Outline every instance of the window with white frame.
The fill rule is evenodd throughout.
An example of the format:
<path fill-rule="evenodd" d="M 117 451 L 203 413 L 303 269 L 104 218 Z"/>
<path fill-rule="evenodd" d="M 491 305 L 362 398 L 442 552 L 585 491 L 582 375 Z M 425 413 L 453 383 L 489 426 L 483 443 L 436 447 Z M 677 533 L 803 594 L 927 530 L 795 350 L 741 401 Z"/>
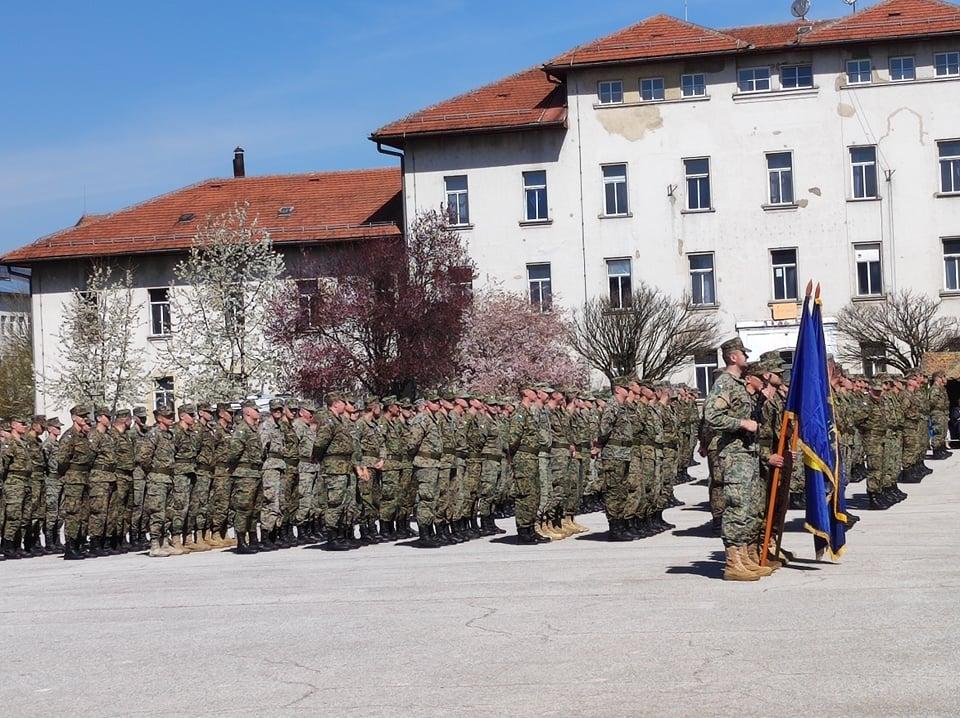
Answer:
<path fill-rule="evenodd" d="M 892 81 L 907 81 L 916 79 L 915 59 L 911 56 L 903 56 L 901 57 L 894 57 L 890 58 L 890 66 L 889 64 L 890 77 Z"/>
<path fill-rule="evenodd" d="M 938 141 L 938 149 L 940 169 L 940 192 L 945 193 L 960 193 L 960 140 Z"/>
<path fill-rule="evenodd" d="M 709 158 L 683 159 L 687 192 L 687 209 L 692 211 L 701 210 L 707 210 L 712 208 L 711 200 L 710 169 Z"/>
<path fill-rule="evenodd" d="M 878 181 L 876 147 L 872 146 L 865 147 L 850 147 L 850 153 L 852 176 L 852 195 L 854 199 L 873 199 L 878 197 Z"/>
<path fill-rule="evenodd" d="M 600 104 L 619 104 L 623 102 L 623 84 L 621 80 L 612 80 L 610 81 L 600 81 L 598 84 L 598 96 Z"/>
<path fill-rule="evenodd" d="M 860 351 L 863 362 L 863 374 L 868 378 L 872 378 L 887 371 L 885 352 L 882 345 L 866 342 L 860 342 Z"/>
<path fill-rule="evenodd" d="M 852 85 L 855 84 L 869 84 L 872 80 L 872 64 L 870 59 L 851 59 L 846 62 L 846 67 L 847 83 Z"/>
<path fill-rule="evenodd" d="M 446 210 L 450 224 L 457 226 L 469 225 L 470 221 L 469 212 L 468 189 L 467 175 L 444 176 L 446 199 Z"/>
<path fill-rule="evenodd" d="M 949 291 L 960 291 L 960 238 L 947 238 L 943 240 L 943 251 L 945 271 L 945 289 Z"/>
<path fill-rule="evenodd" d="M 528 285 L 531 304 L 542 312 L 546 312 L 551 308 L 552 302 L 551 267 L 549 263 L 527 264 Z"/>
<path fill-rule="evenodd" d="M 779 152 L 766 154 L 768 172 L 769 194 L 769 204 L 774 205 L 792 205 L 794 201 L 793 170 L 792 163 L 792 153 L 788 152 Z"/>
<path fill-rule="evenodd" d="M 960 51 L 953 51 L 949 52 L 937 53 L 934 56 L 934 62 L 935 74 L 937 77 L 960 76 Z"/>
<path fill-rule="evenodd" d="M 813 78 L 812 65 L 808 64 L 785 66 L 780 69 L 781 87 L 784 89 L 813 88 Z"/>
<path fill-rule="evenodd" d="M 881 255 L 881 245 L 877 243 L 855 245 L 854 250 L 857 278 L 857 295 L 862 297 L 873 296 L 881 296 L 883 292 L 883 285 Z"/>
<path fill-rule="evenodd" d="M 602 171 L 604 190 L 604 214 L 609 216 L 624 215 L 628 214 L 627 173 L 627 164 L 613 164 L 603 166 Z"/>
<path fill-rule="evenodd" d="M 773 283 L 773 291 L 774 301 L 797 301 L 798 294 L 797 250 L 793 248 L 788 249 L 777 249 L 771 251 L 771 260 Z"/>
<path fill-rule="evenodd" d="M 610 306 L 614 309 L 622 309 L 630 307 L 632 303 L 632 278 L 631 261 L 628 257 L 620 259 L 606 259 Z"/>
<path fill-rule="evenodd" d="M 542 221 L 548 219 L 547 190 L 546 170 L 533 171 L 523 172 L 523 179 L 525 206 L 525 221 Z"/>
<path fill-rule="evenodd" d="M 770 71 L 769 67 L 757 67 L 755 68 L 747 68 L 739 70 L 738 75 L 738 88 L 740 92 L 745 93 L 766 91 L 770 91 Z"/>
<path fill-rule="evenodd" d="M 172 377 L 164 377 L 155 379 L 154 392 L 154 409 L 164 406 L 173 407 L 175 402 L 174 397 L 174 381 Z"/>
<path fill-rule="evenodd" d="M 641 99 L 644 101 L 659 101 L 665 99 L 665 90 L 663 78 L 647 78 L 640 81 Z"/>
<path fill-rule="evenodd" d="M 706 396 L 712 388 L 714 381 L 714 374 L 719 367 L 718 358 L 718 353 L 716 349 L 715 350 L 694 355 L 694 361 L 697 387 L 702 396 Z"/>
<path fill-rule="evenodd" d="M 714 257 L 712 253 L 688 254 L 691 283 L 691 304 L 695 306 L 711 306 L 716 304 L 714 265 Z"/>
<path fill-rule="evenodd" d="M 692 74 L 685 74 L 681 76 L 681 93 L 683 98 L 692 97 L 701 97 L 706 95 L 705 75 L 701 73 L 696 73 Z"/>
<path fill-rule="evenodd" d="M 149 298 L 151 336 L 165 336 L 171 334 L 171 321 L 169 295 L 169 288 L 153 288 L 148 290 Z"/>

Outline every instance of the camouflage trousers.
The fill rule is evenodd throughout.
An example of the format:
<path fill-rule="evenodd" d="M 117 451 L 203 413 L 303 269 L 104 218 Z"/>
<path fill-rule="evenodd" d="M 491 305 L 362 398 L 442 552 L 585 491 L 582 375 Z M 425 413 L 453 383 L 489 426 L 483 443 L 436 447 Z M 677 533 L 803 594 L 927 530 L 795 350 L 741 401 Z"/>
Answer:
<path fill-rule="evenodd" d="M 563 511 L 567 516 L 578 514 L 584 485 L 585 468 L 589 463 L 589 459 L 585 459 L 582 453 L 570 458 L 565 478 L 562 501 Z"/>
<path fill-rule="evenodd" d="M 213 473 L 209 504 L 210 518 L 210 524 L 213 531 L 223 533 L 232 523 L 230 509 L 233 479 L 224 468 L 217 467 Z"/>
<path fill-rule="evenodd" d="M 414 478 L 417 488 L 416 519 L 419 526 L 431 525 L 440 520 L 439 505 L 439 494 L 440 470 L 436 467 L 415 467 L 413 470 Z"/>
<path fill-rule="evenodd" d="M 625 518 L 625 514 L 628 492 L 628 479 L 631 461 L 609 458 L 602 458 L 600 470 L 603 500 L 607 517 L 611 520 L 619 520 Z"/>
<path fill-rule="evenodd" d="M 716 521 L 722 518 L 724 506 L 724 489 L 722 471 L 722 467 L 716 450 L 708 449 L 707 454 L 707 459 L 709 475 L 708 490 L 710 510 L 712 516 Z"/>
<path fill-rule="evenodd" d="M 117 470 L 116 475 L 116 492 L 112 501 L 108 521 L 108 535 L 123 537 L 129 527 L 127 523 L 130 503 L 132 499 L 132 474 Z"/>
<path fill-rule="evenodd" d="M 676 447 L 672 445 L 664 445 L 662 448 L 663 457 L 660 465 L 659 496 L 657 504 L 658 510 L 666 507 L 669 503 L 673 495 L 673 488 L 676 483 L 678 471 L 678 453 Z"/>
<path fill-rule="evenodd" d="M 196 474 L 192 473 L 175 473 L 173 477 L 173 484 L 168 505 L 168 518 L 170 526 L 171 536 L 183 534 L 187 528 L 187 518 L 192 490 L 196 480 Z"/>
<path fill-rule="evenodd" d="M 29 518 L 26 513 L 30 500 L 30 479 L 26 476 L 8 474 L 4 483 L 3 497 L 5 516 L 5 522 L 3 528 L 3 538 L 11 542 L 15 539 L 17 532 L 25 528 L 29 522 Z"/>
<path fill-rule="evenodd" d="M 358 514 L 356 503 L 357 489 L 356 483 L 357 477 L 353 472 L 346 474 L 323 474 L 324 489 L 326 500 L 324 514 L 324 527 L 329 531 L 352 526 Z"/>
<path fill-rule="evenodd" d="M 370 479 L 365 481 L 361 479 L 357 481 L 360 521 L 367 522 L 376 520 L 379 516 L 382 487 L 381 471 L 372 467 L 368 467 Z"/>
<path fill-rule="evenodd" d="M 550 493 L 545 497 L 541 495 L 541 515 L 552 516 L 564 508 L 564 501 L 569 482 L 568 474 L 571 460 L 569 448 L 552 449 L 548 460 L 549 476 L 549 481 L 545 489 Z"/>
<path fill-rule="evenodd" d="M 171 535 L 169 521 L 168 507 L 173 486 L 171 478 L 164 474 L 147 474 L 144 510 L 148 518 L 150 535 L 151 539 L 163 540 L 167 535 Z"/>
<path fill-rule="evenodd" d="M 108 528 L 112 528 L 110 518 L 116 514 L 116 480 L 107 480 L 106 476 L 115 477 L 112 473 L 91 472 L 88 495 L 88 532 L 91 537 L 102 537 L 107 534 Z"/>
<path fill-rule="evenodd" d="M 547 508 L 547 502 L 551 500 L 553 477 L 551 471 L 551 454 L 542 452 L 538 456 L 539 497 L 538 514 L 542 516 Z"/>
<path fill-rule="evenodd" d="M 32 523 L 42 524 L 45 512 L 44 477 L 38 474 L 34 474 L 31 478 L 30 483 L 30 497 L 29 504 L 27 508 L 29 519 Z"/>
<path fill-rule="evenodd" d="M 297 466 L 287 466 L 284 472 L 281 483 L 280 510 L 283 525 L 287 526 L 295 524 L 296 513 L 299 507 L 299 496 L 298 492 L 299 474 Z"/>
<path fill-rule="evenodd" d="M 515 503 L 515 517 L 517 528 L 523 528 L 532 527 L 536 521 L 540 504 L 540 493 L 541 481 L 539 460 L 535 454 L 517 453 L 513 459 L 513 487 L 511 493 Z"/>
<path fill-rule="evenodd" d="M 600 472 L 600 459 L 590 456 L 588 469 L 585 473 L 583 492 L 585 496 L 601 493 Z"/>
<path fill-rule="evenodd" d="M 459 482 L 456 470 L 453 466 L 441 466 L 439 470 L 438 489 L 438 520 L 442 522 L 448 522 L 455 519 L 456 502 L 458 493 Z"/>
<path fill-rule="evenodd" d="M 394 521 L 400 519 L 401 493 L 401 484 L 402 470 L 398 468 L 384 468 L 381 473 L 381 491 L 378 517 L 382 521 Z"/>
<path fill-rule="evenodd" d="M 882 484 L 885 489 L 896 485 L 903 464 L 902 443 L 901 437 L 899 433 L 888 432 L 885 437 L 883 447 L 883 457 Z"/>
<path fill-rule="evenodd" d="M 280 502 L 281 486 L 284 469 L 278 468 L 265 468 L 262 473 L 262 495 L 259 510 L 259 518 L 261 526 L 264 531 L 271 531 L 279 526 L 281 522 Z"/>
<path fill-rule="evenodd" d="M 416 510 L 418 487 L 414 475 L 414 469 L 412 465 L 406 465 L 401 469 L 400 478 L 400 502 L 398 519 L 405 520 L 413 519 Z"/>
<path fill-rule="evenodd" d="M 131 530 L 144 534 L 149 530 L 149 518 L 144 508 L 146 489 L 146 476 L 142 469 L 138 467 L 133 470 L 133 476 L 131 492 L 131 501 L 129 507 L 129 513 L 127 519 L 127 524 Z"/>
<path fill-rule="evenodd" d="M 317 514 L 317 493 L 322 487 L 318 486 L 318 469 L 312 466 L 307 468 L 302 467 L 298 469 L 297 497 L 298 501 L 294 519 L 296 524 L 304 524 L 323 514 Z"/>
<path fill-rule="evenodd" d="M 482 459 L 480 473 L 480 481 L 478 491 L 478 513 L 482 516 L 487 516 L 492 513 L 494 504 L 498 502 L 497 486 L 499 482 L 502 462 L 500 458 L 490 458 Z"/>
<path fill-rule="evenodd" d="M 796 494 L 803 494 L 805 489 L 805 472 L 802 457 L 802 453 L 798 453 L 798 460 L 793 462 L 789 488 L 789 493 Z"/>
<path fill-rule="evenodd" d="M 761 522 L 758 517 L 756 507 L 762 503 L 763 490 L 760 482 L 758 457 L 755 453 L 741 452 L 732 452 L 720 455 L 724 485 L 724 497 L 725 505 L 722 518 L 721 535 L 725 546 L 743 546 L 754 542 L 761 529 Z"/>
<path fill-rule="evenodd" d="M 256 530 L 258 512 L 262 497 L 262 483 L 260 478 L 233 476 L 231 482 L 230 509 L 233 519 L 234 528 L 238 535 L 245 532 L 254 534 Z"/>
<path fill-rule="evenodd" d="M 186 531 L 203 531 L 210 527 L 210 506 L 211 490 L 213 482 L 213 475 L 208 471 L 198 471 L 191 491 L 186 520 Z"/>
<path fill-rule="evenodd" d="M 868 493 L 873 494 L 879 493 L 885 486 L 883 478 L 884 438 L 883 434 L 866 434 L 863 440 L 863 446 L 867 459 L 867 467 L 865 480 Z"/>
<path fill-rule="evenodd" d="M 937 410 L 932 413 L 930 418 L 933 432 L 932 441 L 932 447 L 935 449 L 945 449 L 949 436 L 947 412 Z"/>
<path fill-rule="evenodd" d="M 651 446 L 642 445 L 634 447 L 631 453 L 631 458 L 626 479 L 627 487 L 623 513 L 626 520 L 646 515 L 648 510 L 649 497 L 652 487 L 652 478 L 655 466 L 655 455 Z"/>
<path fill-rule="evenodd" d="M 482 460 L 478 458 L 470 458 L 465 460 L 464 472 L 460 486 L 460 493 L 458 501 L 457 517 L 471 519 L 477 515 L 482 468 Z"/>
<path fill-rule="evenodd" d="M 501 468 L 497 486 L 497 501 L 501 503 L 505 503 L 513 499 L 513 460 L 505 458 L 501 460 Z"/>
<path fill-rule="evenodd" d="M 62 515 L 66 540 L 71 540 L 85 537 L 86 533 L 85 519 L 88 485 L 82 482 L 65 482 L 63 486 Z"/>
<path fill-rule="evenodd" d="M 51 475 L 46 478 L 44 486 L 45 510 L 45 517 L 44 521 L 45 529 L 50 532 L 58 532 L 62 521 L 63 481 L 61 477 Z"/>

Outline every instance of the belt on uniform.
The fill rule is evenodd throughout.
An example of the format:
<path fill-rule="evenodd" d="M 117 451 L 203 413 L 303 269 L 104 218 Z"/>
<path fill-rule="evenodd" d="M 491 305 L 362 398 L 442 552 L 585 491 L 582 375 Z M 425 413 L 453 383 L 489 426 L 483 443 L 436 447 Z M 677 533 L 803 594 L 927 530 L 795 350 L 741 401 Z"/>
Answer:
<path fill-rule="evenodd" d="M 256 470 L 260 470 L 262 467 L 258 465 L 251 462 L 238 462 L 234 468 Z"/>
<path fill-rule="evenodd" d="M 609 441 L 604 445 L 607 446 L 625 448 L 632 448 L 633 444 L 625 444 L 627 443 Z"/>
<path fill-rule="evenodd" d="M 569 444 L 555 443 L 550 447 L 553 449 L 568 449 L 570 445 Z"/>
<path fill-rule="evenodd" d="M 431 460 L 439 460 L 442 458 L 442 454 L 431 453 L 425 452 L 421 452 L 417 454 L 418 459 L 419 458 Z"/>
<path fill-rule="evenodd" d="M 148 473 L 157 474 L 166 476 L 171 477 L 173 476 L 173 470 L 169 469 L 151 468 Z"/>
<path fill-rule="evenodd" d="M 198 472 L 202 471 L 206 473 L 212 473 L 214 469 L 213 465 L 201 464 L 197 464 L 196 468 Z"/>
<path fill-rule="evenodd" d="M 92 470 L 107 472 L 113 472 L 115 469 L 115 465 L 113 464 L 93 463 Z"/>
<path fill-rule="evenodd" d="M 118 474 L 128 478 L 132 477 L 132 470 L 125 469 L 115 468 L 114 473 Z"/>
<path fill-rule="evenodd" d="M 504 457 L 502 454 L 486 453 L 482 453 L 481 458 L 489 460 L 500 460 Z"/>
<path fill-rule="evenodd" d="M 15 477 L 25 479 L 31 479 L 32 475 L 31 473 L 27 472 L 11 471 L 7 471 L 7 477 Z"/>
<path fill-rule="evenodd" d="M 268 452 L 267 458 L 285 460 L 285 455 L 281 452 Z"/>
<path fill-rule="evenodd" d="M 348 460 L 352 459 L 352 455 L 342 454 L 328 454 L 323 457 L 325 459 L 335 459 Z"/>
<path fill-rule="evenodd" d="M 89 471 L 91 465 L 82 463 L 70 463 L 67 468 L 67 470 L 82 471 Z"/>
<path fill-rule="evenodd" d="M 391 461 L 402 462 L 407 459 L 406 455 L 388 454 L 387 459 Z"/>

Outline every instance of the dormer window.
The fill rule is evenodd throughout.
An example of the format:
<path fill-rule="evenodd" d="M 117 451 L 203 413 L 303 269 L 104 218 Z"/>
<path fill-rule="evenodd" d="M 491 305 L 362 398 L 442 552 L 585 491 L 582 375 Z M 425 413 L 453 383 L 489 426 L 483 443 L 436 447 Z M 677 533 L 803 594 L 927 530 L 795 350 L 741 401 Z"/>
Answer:
<path fill-rule="evenodd" d="M 178 222 L 182 223 L 192 221 L 195 217 L 195 213 L 183 213 L 178 217 Z"/>
<path fill-rule="evenodd" d="M 281 206 L 278 211 L 278 217 L 287 217 L 291 216 L 294 212 L 294 206 Z"/>

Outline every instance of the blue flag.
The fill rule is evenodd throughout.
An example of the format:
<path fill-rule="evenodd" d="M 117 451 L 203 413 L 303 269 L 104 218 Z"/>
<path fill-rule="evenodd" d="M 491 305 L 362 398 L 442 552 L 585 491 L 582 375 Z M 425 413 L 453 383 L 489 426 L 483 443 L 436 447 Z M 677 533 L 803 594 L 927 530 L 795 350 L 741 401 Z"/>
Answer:
<path fill-rule="evenodd" d="M 817 556 L 828 553 L 832 559 L 838 559 L 845 550 L 845 523 L 843 491 L 839 462 L 838 439 L 834 417 L 832 392 L 829 380 L 820 298 L 815 299 L 812 312 L 808 296 L 804 302 L 786 407 L 786 412 L 795 416 L 799 437 L 798 447 L 801 452 L 805 471 L 806 529 L 813 534 Z"/>

